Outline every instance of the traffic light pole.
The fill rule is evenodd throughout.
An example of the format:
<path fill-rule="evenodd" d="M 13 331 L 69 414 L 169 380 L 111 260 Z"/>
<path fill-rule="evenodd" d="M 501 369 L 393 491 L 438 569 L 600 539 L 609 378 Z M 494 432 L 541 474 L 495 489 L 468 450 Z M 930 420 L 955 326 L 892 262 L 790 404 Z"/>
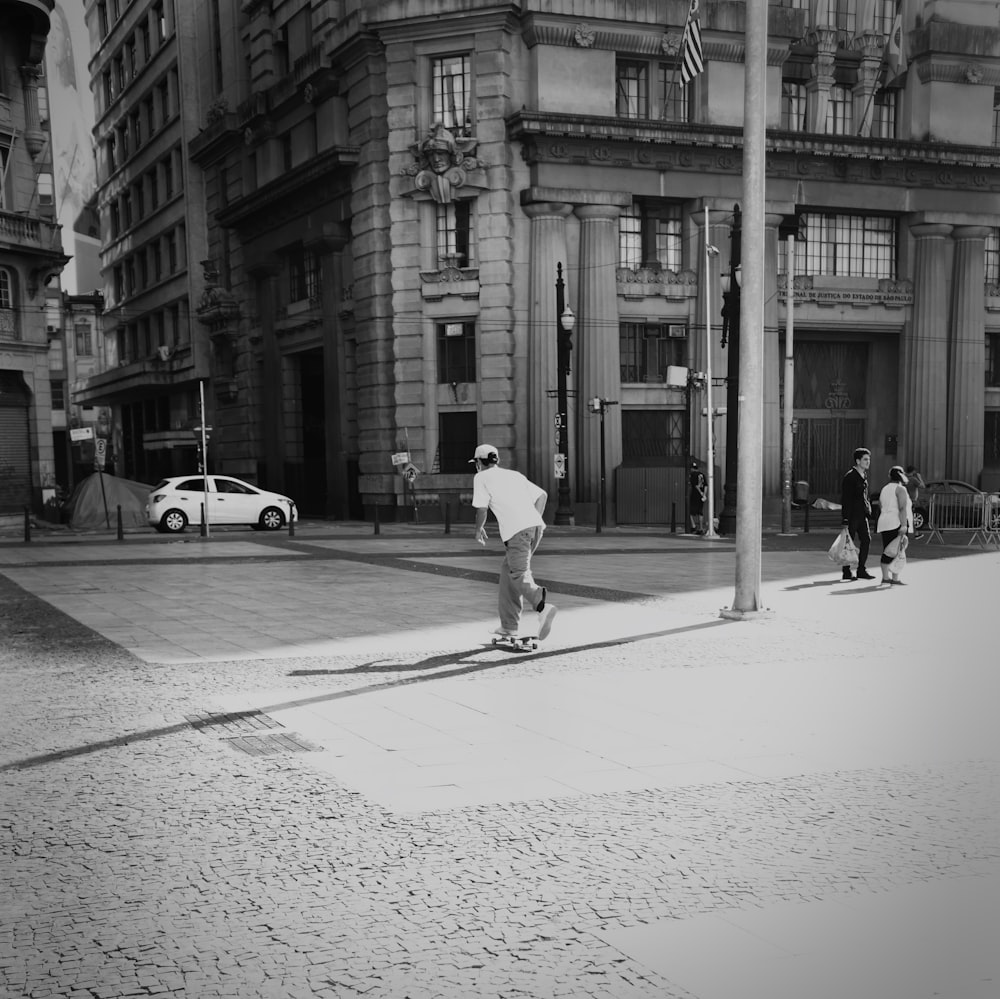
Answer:
<path fill-rule="evenodd" d="M 719 534 L 734 536 L 736 527 L 736 514 L 740 394 L 740 347 L 741 293 L 738 273 L 741 267 L 742 219 L 740 207 L 735 205 L 732 231 L 729 276 L 729 286 L 723 293 L 723 323 L 722 346 L 727 348 L 727 368 L 726 451 L 723 508 L 719 517 Z"/>

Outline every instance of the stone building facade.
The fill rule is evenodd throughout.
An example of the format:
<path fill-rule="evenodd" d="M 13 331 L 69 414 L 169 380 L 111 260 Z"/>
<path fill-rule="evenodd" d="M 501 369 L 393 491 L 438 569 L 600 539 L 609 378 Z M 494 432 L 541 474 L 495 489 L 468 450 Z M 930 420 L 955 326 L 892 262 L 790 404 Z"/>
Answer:
<path fill-rule="evenodd" d="M 725 413 L 711 421 L 702 381 L 672 385 L 668 369 L 728 369 L 721 336 L 721 276 L 731 273 L 733 207 L 740 202 L 745 4 L 736 0 L 700 0 L 704 69 L 684 86 L 678 70 L 689 0 L 365 0 L 215 0 L 195 7 L 179 86 L 201 116 L 185 142 L 194 176 L 184 207 L 204 225 L 187 252 L 211 263 L 190 288 L 189 334 L 208 360 L 216 468 L 291 493 L 303 511 L 330 517 L 397 516 L 406 505 L 469 492 L 468 455 L 482 439 L 556 496 L 557 265 L 564 267 L 565 300 L 575 315 L 568 389 L 569 479 L 577 517 L 592 516 L 604 466 L 618 521 L 666 520 L 665 497 L 683 501 L 684 466 L 706 454 L 710 421 L 720 468 L 725 466 Z M 871 447 L 876 479 L 895 463 L 916 464 L 927 479 L 953 477 L 995 488 L 1000 477 L 1000 160 L 995 94 L 1000 86 L 1000 26 L 993 3 L 904 0 L 897 35 L 893 0 L 770 3 L 766 89 L 767 179 L 763 398 L 764 424 L 764 498 L 780 495 L 782 357 L 787 315 L 787 229 L 795 230 L 795 476 L 830 497 L 859 442 Z M 711 406 L 726 409 L 727 386 L 717 377 Z M 614 404 L 598 419 L 586 403 L 596 398 Z"/>

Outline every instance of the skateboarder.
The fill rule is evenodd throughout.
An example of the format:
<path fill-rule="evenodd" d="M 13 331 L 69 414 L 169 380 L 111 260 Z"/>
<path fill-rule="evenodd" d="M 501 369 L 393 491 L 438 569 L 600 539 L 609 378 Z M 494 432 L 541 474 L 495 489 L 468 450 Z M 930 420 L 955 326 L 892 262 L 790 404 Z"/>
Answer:
<path fill-rule="evenodd" d="M 523 600 L 539 614 L 538 639 L 545 639 L 549 633 L 557 610 L 555 605 L 546 602 L 546 590 L 535 583 L 531 571 L 531 559 L 541 540 L 545 525 L 542 516 L 547 499 L 547 493 L 518 472 L 499 467 L 499 455 L 496 447 L 490 444 L 480 444 L 470 462 L 475 464 L 472 505 L 476 510 L 475 536 L 478 543 L 485 545 L 487 536 L 485 525 L 488 512 L 493 511 L 506 552 L 500 572 L 498 603 L 500 627 L 495 634 L 506 636 L 518 635 Z"/>

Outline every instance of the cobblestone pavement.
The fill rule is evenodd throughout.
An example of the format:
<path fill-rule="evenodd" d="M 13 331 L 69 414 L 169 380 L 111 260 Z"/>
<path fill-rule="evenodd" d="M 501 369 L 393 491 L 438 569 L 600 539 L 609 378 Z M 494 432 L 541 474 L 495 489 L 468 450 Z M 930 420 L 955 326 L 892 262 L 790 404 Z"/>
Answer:
<path fill-rule="evenodd" d="M 92 999 L 144 996 L 238 999 L 496 997 L 635 999 L 997 998 L 1000 988 L 995 942 L 998 893 L 975 893 L 1000 883 L 1000 767 L 996 731 L 996 639 L 983 594 L 996 585 L 998 553 L 912 560 L 905 589 L 839 584 L 813 551 L 766 554 L 764 591 L 773 616 L 721 623 L 717 612 L 731 594 L 732 551 L 649 537 L 547 537 L 538 566 L 561 610 L 551 642 L 525 657 L 481 647 L 493 607 L 495 568 L 463 538 L 392 536 L 383 544 L 319 531 L 291 540 L 232 538 L 175 559 L 177 547 L 148 542 L 0 548 L 0 995 Z M 446 747 L 451 768 L 470 755 L 481 772 L 451 802 L 426 789 L 424 805 L 404 793 L 421 751 Z M 235 657 L 163 625 L 196 609 L 241 652 Z M 307 621 L 270 607 L 318 592 L 325 601 L 325 633 L 295 644 Z M 505 762 L 529 760 L 516 779 L 492 783 L 481 750 L 491 744 Z M 947 889 L 958 893 L 948 921 L 907 901 Z M 584 753 L 606 761 L 586 792 L 571 785 Z M 863 942 L 836 926 L 837 911 L 880 945 L 865 965 Z M 530 767 L 569 784 L 559 794 L 537 790 Z M 415 725 L 439 732 L 433 746 L 405 740 Z M 819 928 L 795 942 L 788 925 Z M 239 616 L 249 602 L 256 627 Z"/>

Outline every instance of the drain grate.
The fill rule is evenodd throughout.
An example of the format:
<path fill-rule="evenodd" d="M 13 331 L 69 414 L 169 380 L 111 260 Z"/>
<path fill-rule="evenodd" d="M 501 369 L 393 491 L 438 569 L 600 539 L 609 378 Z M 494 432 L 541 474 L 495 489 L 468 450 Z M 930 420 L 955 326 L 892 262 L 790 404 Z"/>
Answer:
<path fill-rule="evenodd" d="M 185 716 L 187 722 L 197 731 L 215 732 L 221 740 L 238 750 L 251 755 L 273 755 L 288 752 L 307 752 L 320 751 L 322 747 L 316 745 L 294 733 L 285 731 L 280 723 L 262 712 L 254 711 L 219 713 L 202 713 Z"/>

